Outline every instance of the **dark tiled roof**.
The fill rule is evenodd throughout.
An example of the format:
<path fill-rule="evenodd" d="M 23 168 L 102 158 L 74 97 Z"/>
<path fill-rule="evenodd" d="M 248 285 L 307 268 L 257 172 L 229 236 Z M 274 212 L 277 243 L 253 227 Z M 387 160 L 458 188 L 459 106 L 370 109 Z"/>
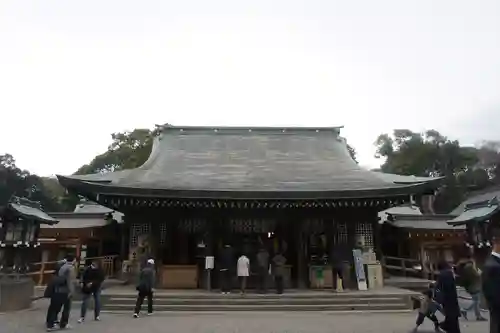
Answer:
<path fill-rule="evenodd" d="M 493 199 L 481 202 L 476 202 L 465 206 L 465 210 L 460 215 L 453 218 L 447 222 L 451 225 L 464 225 L 470 222 L 483 222 L 487 220 L 496 213 L 500 211 L 500 205 L 498 200 L 495 196 Z"/>
<path fill-rule="evenodd" d="M 438 181 L 443 179 L 443 177 L 421 177 L 410 175 L 411 176 L 379 172 L 380 171 L 372 171 L 375 175 L 379 177 L 383 180 L 387 182 L 390 182 L 398 184 L 410 184 L 427 182 L 434 181 Z"/>
<path fill-rule="evenodd" d="M 399 216 L 404 215 L 415 216 L 422 215 L 420 208 L 418 206 L 402 205 L 400 206 L 392 207 L 383 211 L 379 212 L 378 215 L 380 223 L 384 223 L 387 222 L 390 217 L 397 215 Z"/>
<path fill-rule="evenodd" d="M 66 177 L 58 176 L 62 185 L 69 187 L 90 186 L 94 192 L 99 186 L 109 192 L 125 189 L 132 191 L 141 191 L 144 196 L 150 190 L 253 192 L 288 192 L 331 191 L 340 194 L 344 192 L 385 190 L 385 194 L 394 189 L 394 194 L 410 193 L 415 185 L 433 179 L 388 175 L 366 170 L 359 166 L 351 159 L 344 139 L 339 136 L 339 128 L 238 128 L 178 127 L 166 126 L 154 143 L 152 152 L 148 160 L 139 168 L 104 174 Z M 352 193 L 346 197 L 354 197 Z"/>
<path fill-rule="evenodd" d="M 410 229 L 433 230 L 446 230 L 463 229 L 463 227 L 453 227 L 446 222 L 453 216 L 447 215 L 402 215 L 394 214 L 391 219 L 389 219 L 387 223 L 389 223 L 395 227 L 400 228 Z"/>
<path fill-rule="evenodd" d="M 8 204 L 6 208 L 11 210 L 23 218 L 35 220 L 43 224 L 54 224 L 58 223 L 58 220 L 52 217 L 43 211 L 39 202 L 32 201 L 25 198 L 13 197 Z"/>
<path fill-rule="evenodd" d="M 51 215 L 59 220 L 59 223 L 55 225 L 42 225 L 42 228 L 49 229 L 78 229 L 83 228 L 102 227 L 108 224 L 108 222 L 105 214 L 99 213 L 51 213 Z"/>
<path fill-rule="evenodd" d="M 483 190 L 470 193 L 467 199 L 454 209 L 450 214 L 457 216 L 464 212 L 466 206 L 474 203 L 483 202 L 491 200 L 496 197 L 500 199 L 500 186 L 493 186 L 495 187 L 488 188 Z"/>

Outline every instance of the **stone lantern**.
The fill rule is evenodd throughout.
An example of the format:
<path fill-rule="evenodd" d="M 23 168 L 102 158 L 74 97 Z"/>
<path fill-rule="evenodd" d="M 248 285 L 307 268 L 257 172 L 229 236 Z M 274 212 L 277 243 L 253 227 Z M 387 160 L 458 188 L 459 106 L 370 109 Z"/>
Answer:
<path fill-rule="evenodd" d="M 32 278 L 27 274 L 29 271 L 29 263 L 33 261 L 35 256 L 35 250 L 39 245 L 38 240 L 38 236 L 41 224 L 55 224 L 59 222 L 43 212 L 40 203 L 17 197 L 12 197 L 7 205 L 0 209 L 0 312 L 4 311 L 17 310 L 30 307 L 34 284 Z"/>

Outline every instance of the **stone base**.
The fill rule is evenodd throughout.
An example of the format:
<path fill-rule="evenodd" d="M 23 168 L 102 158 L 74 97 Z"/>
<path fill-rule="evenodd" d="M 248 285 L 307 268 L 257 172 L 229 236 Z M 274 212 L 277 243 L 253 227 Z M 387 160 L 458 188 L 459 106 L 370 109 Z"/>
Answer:
<path fill-rule="evenodd" d="M 30 308 L 32 302 L 32 298 L 34 294 L 34 283 L 32 279 L 28 277 L 22 277 L 18 279 L 8 277 L 4 278 L 0 277 L 0 312 L 4 312 L 17 311 Z"/>

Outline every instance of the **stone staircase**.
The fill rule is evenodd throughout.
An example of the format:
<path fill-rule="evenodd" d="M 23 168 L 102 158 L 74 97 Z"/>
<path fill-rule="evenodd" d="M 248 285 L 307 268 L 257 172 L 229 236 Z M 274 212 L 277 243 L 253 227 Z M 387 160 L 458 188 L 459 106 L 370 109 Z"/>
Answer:
<path fill-rule="evenodd" d="M 387 290 L 385 288 L 376 292 L 369 291 L 361 292 L 357 291 L 340 293 L 303 291 L 304 292 L 291 291 L 283 295 L 270 294 L 262 295 L 249 293 L 243 296 L 239 294 L 222 295 L 217 293 L 199 292 L 168 292 L 160 291 L 156 292 L 154 299 L 155 312 L 185 311 L 194 312 L 204 312 L 209 311 L 216 312 L 239 311 L 364 311 L 408 311 L 412 309 L 412 303 L 411 299 L 414 293 L 403 290 L 391 288 Z M 136 294 L 132 292 L 115 292 L 109 290 L 102 295 L 103 311 L 121 313 L 119 312 L 132 313 L 136 299 Z M 143 310 L 147 309 L 144 304 Z"/>

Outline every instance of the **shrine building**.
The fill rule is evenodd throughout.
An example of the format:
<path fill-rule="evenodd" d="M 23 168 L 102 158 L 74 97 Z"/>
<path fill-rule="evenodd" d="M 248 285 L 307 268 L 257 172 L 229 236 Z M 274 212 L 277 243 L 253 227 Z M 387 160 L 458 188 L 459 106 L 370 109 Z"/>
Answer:
<path fill-rule="evenodd" d="M 311 267 L 325 258 L 333 246 L 341 251 L 348 266 L 352 267 L 352 249 L 357 246 L 375 252 L 378 260 L 382 260 L 380 248 L 382 234 L 378 216 L 380 211 L 409 202 L 434 191 L 440 182 L 440 178 L 432 178 L 394 175 L 366 170 L 358 165 L 350 156 L 345 139 L 339 135 L 341 127 L 287 128 L 259 127 L 181 127 L 167 125 L 159 126 L 150 156 L 144 164 L 138 168 L 100 174 L 58 176 L 59 182 L 68 190 L 115 211 L 123 213 L 129 243 L 122 256 L 132 262 L 141 261 L 144 256 L 155 257 L 160 275 L 160 286 L 167 288 L 202 288 L 205 256 L 214 256 L 217 270 L 218 255 L 225 244 L 232 245 L 236 256 L 244 252 L 249 256 L 253 266 L 255 255 L 260 247 L 265 247 L 270 253 L 283 252 L 287 260 L 287 286 L 302 288 L 310 286 Z M 217 276 L 211 280 L 212 287 L 217 287 Z"/>

